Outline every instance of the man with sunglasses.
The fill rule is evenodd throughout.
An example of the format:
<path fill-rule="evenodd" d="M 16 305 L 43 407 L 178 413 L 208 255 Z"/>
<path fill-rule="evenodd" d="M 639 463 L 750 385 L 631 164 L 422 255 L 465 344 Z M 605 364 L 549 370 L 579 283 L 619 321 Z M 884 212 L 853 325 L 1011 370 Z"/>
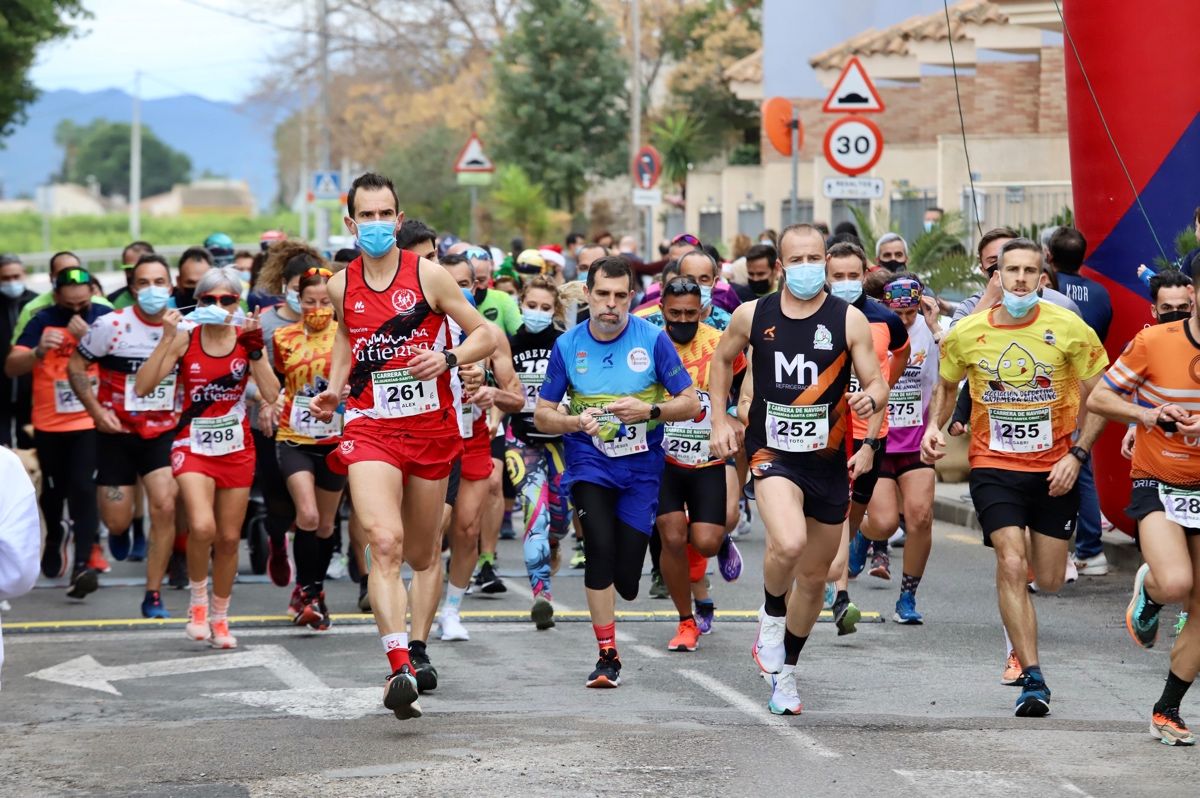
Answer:
<path fill-rule="evenodd" d="M 348 193 L 345 226 L 356 237 L 363 255 L 329 280 L 328 288 L 338 321 L 328 388 L 309 403 L 316 419 L 328 422 L 344 401 L 346 422 L 335 459 L 348 472 L 350 491 L 356 515 L 367 534 L 371 555 L 370 601 L 390 668 L 383 703 L 400 719 L 420 717 L 418 684 L 410 657 L 406 620 L 408 595 L 400 574 L 404 560 L 419 572 L 433 565 L 448 477 L 462 446 L 450 383 L 453 366 L 481 361 L 494 351 L 496 343 L 486 323 L 443 267 L 396 247 L 396 232 L 404 218 L 393 183 L 384 176 L 368 172 L 355 179 Z M 453 319 L 467 334 L 463 342 L 450 341 L 449 320 Z"/>
<path fill-rule="evenodd" d="M 514 334 L 521 324 L 521 316 L 513 298 L 505 292 L 491 287 L 492 272 L 494 266 L 492 254 L 485 248 L 469 244 L 463 253 L 470 263 L 473 274 L 474 282 L 472 290 L 476 308 L 484 318 L 497 324 L 509 335 Z"/>
<path fill-rule="evenodd" d="M 70 267 L 57 272 L 53 288 L 54 304 L 36 313 L 21 333 L 5 362 L 5 372 L 10 378 L 33 372 L 33 421 L 37 453 L 44 480 L 40 504 L 48 535 L 42 558 L 42 573 L 48 578 L 61 578 L 66 572 L 66 529 L 63 520 L 63 503 L 67 503 L 75 541 L 69 598 L 81 600 L 98 587 L 97 570 L 106 570 L 96 540 L 98 525 L 96 497 L 94 490 L 97 462 L 94 422 L 69 381 L 66 367 L 79 341 L 96 319 L 112 310 L 93 303 L 90 274 L 82 268 Z M 90 368 L 88 390 L 94 387 L 98 369 Z"/>
<path fill-rule="evenodd" d="M 144 254 L 131 270 L 130 289 L 137 304 L 103 316 L 88 329 L 67 364 L 71 386 L 95 423 L 98 457 L 97 500 L 103 522 L 109 531 L 109 548 L 116 560 L 127 560 L 131 551 L 130 530 L 137 507 L 135 486 L 140 478 L 150 503 L 150 552 L 146 563 L 146 588 L 141 610 L 145 618 L 169 618 L 159 592 L 170 559 L 175 531 L 176 484 L 171 472 L 171 451 L 180 403 L 175 373 L 170 374 L 149 396 L 139 397 L 134 388 L 136 375 L 163 336 L 163 320 L 171 293 L 169 266 L 161 255 Z M 96 396 L 88 390 L 89 374 L 99 366 L 99 388 Z"/>

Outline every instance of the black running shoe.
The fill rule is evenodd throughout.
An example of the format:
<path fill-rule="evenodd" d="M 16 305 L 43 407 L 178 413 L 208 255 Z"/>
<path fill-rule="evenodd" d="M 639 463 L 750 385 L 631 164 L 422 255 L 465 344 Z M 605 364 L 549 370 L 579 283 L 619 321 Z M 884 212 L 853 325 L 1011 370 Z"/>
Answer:
<path fill-rule="evenodd" d="M 91 593 L 97 590 L 98 586 L 98 576 L 96 572 L 90 569 L 83 568 L 77 571 L 73 574 L 68 592 L 67 597 L 74 600 L 82 600 Z"/>
<path fill-rule="evenodd" d="M 419 693 L 426 693 L 436 689 L 438 680 L 437 668 L 432 664 L 425 647 L 410 646 L 410 658 L 414 671 Z"/>
<path fill-rule="evenodd" d="M 392 710 L 396 717 L 402 720 L 422 717 L 422 712 L 418 702 L 418 684 L 412 668 L 408 665 L 404 665 L 388 677 L 385 687 L 383 703 L 386 708 Z"/>
<path fill-rule="evenodd" d="M 586 683 L 587 688 L 615 688 L 620 686 L 620 678 L 621 662 L 615 648 L 604 648 L 601 652 L 594 671 L 590 674 Z"/>
<path fill-rule="evenodd" d="M 475 578 L 475 587 L 480 591 L 486 594 L 497 594 L 507 592 L 507 587 L 496 573 L 493 564 L 489 562 L 485 562 L 480 568 Z"/>

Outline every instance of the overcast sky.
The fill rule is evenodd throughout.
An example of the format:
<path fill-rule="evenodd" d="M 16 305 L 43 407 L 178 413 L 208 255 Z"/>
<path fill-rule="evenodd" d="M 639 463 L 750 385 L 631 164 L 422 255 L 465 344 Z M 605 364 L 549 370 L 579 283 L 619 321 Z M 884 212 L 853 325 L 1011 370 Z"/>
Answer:
<path fill-rule="evenodd" d="M 132 90 L 135 69 L 143 71 L 142 96 L 152 98 L 191 93 L 215 100 L 239 101 L 253 88 L 255 78 L 265 70 L 264 59 L 293 34 L 279 28 L 301 25 L 301 1 L 284 5 L 291 9 L 280 14 L 278 3 L 259 0 L 83 0 L 95 18 L 80 25 L 81 36 L 43 48 L 31 76 L 41 89 L 69 88 L 84 91 L 112 88 Z M 824 93 L 807 64 L 808 57 L 869 27 L 883 28 L 918 14 L 931 13 L 942 8 L 942 0 L 766 0 L 792 8 L 805 7 L 804 24 L 795 26 L 797 69 L 803 76 L 803 94 L 818 96 Z M 271 18 L 278 26 L 256 24 L 221 11 Z"/>

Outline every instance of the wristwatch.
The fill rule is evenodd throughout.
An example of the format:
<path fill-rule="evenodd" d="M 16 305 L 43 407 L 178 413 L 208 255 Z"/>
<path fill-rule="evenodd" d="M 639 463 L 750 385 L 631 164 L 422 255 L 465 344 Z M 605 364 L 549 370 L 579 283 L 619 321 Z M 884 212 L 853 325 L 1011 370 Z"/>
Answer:
<path fill-rule="evenodd" d="M 871 448 L 875 453 L 879 453 L 883 447 L 883 443 L 882 439 L 876 438 L 863 438 L 863 445 Z"/>
<path fill-rule="evenodd" d="M 1070 454 L 1079 460 L 1081 464 L 1087 464 L 1090 459 L 1090 453 L 1081 447 L 1077 446 L 1072 446 L 1069 450 Z"/>
<path fill-rule="evenodd" d="M 457 365 L 458 361 L 456 354 L 452 351 L 448 350 L 443 350 L 443 355 L 448 369 L 453 368 Z"/>
<path fill-rule="evenodd" d="M 649 420 L 655 420 L 659 418 L 661 414 L 661 407 L 656 404 L 652 404 L 649 413 Z"/>

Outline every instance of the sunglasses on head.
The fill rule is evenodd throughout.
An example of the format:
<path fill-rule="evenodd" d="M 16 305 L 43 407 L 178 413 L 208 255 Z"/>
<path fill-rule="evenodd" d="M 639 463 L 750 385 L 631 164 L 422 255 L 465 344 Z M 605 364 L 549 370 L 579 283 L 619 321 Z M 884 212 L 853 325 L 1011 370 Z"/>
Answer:
<path fill-rule="evenodd" d="M 481 248 L 470 248 L 464 254 L 469 259 L 477 259 L 490 261 L 494 260 L 490 252 Z"/>
<path fill-rule="evenodd" d="M 671 242 L 672 245 L 683 243 L 697 247 L 701 246 L 700 240 L 694 235 L 687 233 L 682 233 L 673 238 Z"/>
<path fill-rule="evenodd" d="M 333 271 L 323 267 L 310 267 L 303 275 L 303 277 L 320 276 L 328 278 L 333 276 Z"/>
<path fill-rule="evenodd" d="M 197 296 L 198 306 L 210 306 L 218 303 L 224 307 L 229 307 L 238 303 L 239 299 L 238 295 L 226 294 L 218 295 L 208 294 Z"/>

